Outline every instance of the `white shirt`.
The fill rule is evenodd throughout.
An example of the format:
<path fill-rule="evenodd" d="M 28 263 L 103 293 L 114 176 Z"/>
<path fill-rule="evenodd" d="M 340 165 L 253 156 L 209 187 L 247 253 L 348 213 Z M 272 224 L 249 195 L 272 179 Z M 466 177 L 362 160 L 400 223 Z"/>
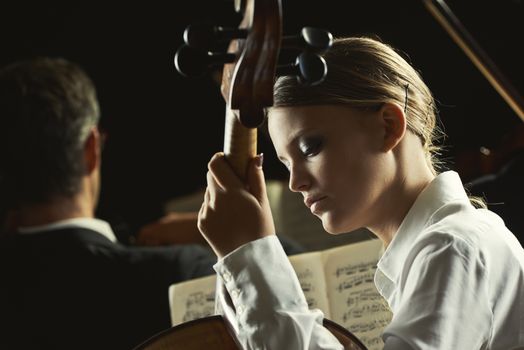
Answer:
<path fill-rule="evenodd" d="M 477 210 L 471 206 L 456 172 L 447 172 L 438 176 L 420 195 L 408 213 L 394 238 L 379 262 L 375 280 L 378 289 L 388 301 L 394 313 L 393 320 L 384 333 L 385 349 L 472 349 L 508 350 L 524 347 L 524 251 L 517 240 L 506 228 L 498 216 L 486 210 Z M 297 278 L 277 238 L 270 236 L 246 244 L 218 261 L 214 267 L 217 272 L 217 310 L 225 316 L 235 329 L 238 339 L 245 349 L 342 349 L 342 345 L 322 326 L 323 314 L 318 310 L 309 310 Z"/>
<path fill-rule="evenodd" d="M 505 227 L 503 222 L 496 214 L 484 209 L 476 209 L 470 204 L 459 177 L 455 172 L 447 172 L 440 175 L 419 195 L 378 264 L 375 281 L 378 290 L 387 300 L 393 312 L 393 319 L 384 332 L 385 339 L 393 335 L 405 341 L 414 349 L 481 349 L 500 350 L 524 347 L 524 251 L 515 236 Z"/>
<path fill-rule="evenodd" d="M 35 234 L 48 231 L 51 231 L 68 228 L 83 228 L 91 230 L 96 232 L 104 236 L 114 243 L 118 242 L 113 231 L 110 226 L 107 222 L 99 219 L 93 218 L 84 217 L 82 218 L 75 218 L 57 221 L 52 223 L 43 225 L 35 226 L 20 227 L 16 230 L 21 234 Z"/>

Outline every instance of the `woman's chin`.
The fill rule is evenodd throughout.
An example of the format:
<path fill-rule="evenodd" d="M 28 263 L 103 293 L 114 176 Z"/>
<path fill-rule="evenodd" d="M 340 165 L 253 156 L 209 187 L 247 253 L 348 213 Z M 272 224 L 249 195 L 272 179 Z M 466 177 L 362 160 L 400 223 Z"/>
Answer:
<path fill-rule="evenodd" d="M 341 227 L 331 220 L 327 220 L 326 218 L 322 217 L 321 219 L 324 230 L 330 234 L 335 235 L 336 235 L 348 232 L 348 231 L 343 229 L 343 227 Z"/>
<path fill-rule="evenodd" d="M 326 213 L 320 217 L 324 230 L 330 234 L 335 235 L 337 235 L 350 232 L 355 230 L 359 228 L 358 227 L 354 227 L 340 222 L 330 215 L 326 215 L 328 214 Z"/>

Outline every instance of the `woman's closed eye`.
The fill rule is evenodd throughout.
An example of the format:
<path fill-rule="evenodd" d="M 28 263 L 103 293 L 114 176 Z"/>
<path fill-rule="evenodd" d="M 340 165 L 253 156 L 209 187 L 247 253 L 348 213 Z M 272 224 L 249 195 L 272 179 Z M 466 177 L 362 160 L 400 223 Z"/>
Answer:
<path fill-rule="evenodd" d="M 323 144 L 323 138 L 321 137 L 305 137 L 299 141 L 299 149 L 301 153 L 304 157 L 310 157 L 314 156 L 320 152 L 322 148 Z"/>

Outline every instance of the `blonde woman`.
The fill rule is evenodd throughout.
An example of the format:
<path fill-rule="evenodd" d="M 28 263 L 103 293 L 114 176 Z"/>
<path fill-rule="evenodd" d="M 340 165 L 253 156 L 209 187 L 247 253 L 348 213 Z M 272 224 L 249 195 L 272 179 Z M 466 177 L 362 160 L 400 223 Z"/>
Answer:
<path fill-rule="evenodd" d="M 434 138 L 438 136 L 434 98 L 417 72 L 390 46 L 370 38 L 337 39 L 325 58 L 330 69 L 326 80 L 318 86 L 302 86 L 292 77 L 282 77 L 276 82 L 274 106 L 268 112 L 268 127 L 277 155 L 290 171 L 289 188 L 304 195 L 305 205 L 319 218 L 327 232 L 338 234 L 366 227 L 382 240 L 385 250 L 376 268 L 375 283 L 395 315 L 383 334 L 386 349 L 516 349 L 524 346 L 524 252 L 517 240 L 496 214 L 472 204 L 464 190 L 458 174 L 452 171 L 440 172 L 436 164 Z M 215 266 L 222 287 L 218 296 L 218 305 L 237 331 L 238 338 L 246 349 L 342 349 L 341 345 L 322 325 L 322 312 L 308 309 L 296 277 L 276 238 L 265 189 L 261 155 L 254 159 L 249 170 L 248 187 L 234 175 L 222 154 L 218 153 L 210 160 L 206 197 L 199 214 L 199 228 L 220 259 Z"/>

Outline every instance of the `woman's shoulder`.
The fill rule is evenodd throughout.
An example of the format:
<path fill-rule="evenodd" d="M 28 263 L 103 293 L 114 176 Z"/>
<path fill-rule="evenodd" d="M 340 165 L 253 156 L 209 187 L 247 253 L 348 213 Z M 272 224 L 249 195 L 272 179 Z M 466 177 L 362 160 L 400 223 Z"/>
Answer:
<path fill-rule="evenodd" d="M 496 257 L 501 258 L 505 257 L 510 259 L 516 258 L 524 263 L 524 250 L 515 236 L 505 225 L 503 220 L 496 214 L 486 209 L 476 209 L 468 203 L 458 202 L 449 204 L 437 210 L 413 245 L 412 253 L 423 252 L 429 254 L 433 251 L 441 251 L 447 247 L 451 249 L 457 256 L 468 257 L 476 256 L 482 261 L 486 261 Z"/>
<path fill-rule="evenodd" d="M 507 235 L 509 231 L 500 216 L 486 209 L 478 209 L 474 207 L 468 202 L 459 201 L 448 203 L 437 210 L 431 217 L 425 227 L 421 238 L 427 239 L 437 234 L 442 239 L 447 239 L 462 240 L 474 246 L 487 240 L 494 239 L 502 235 Z"/>

